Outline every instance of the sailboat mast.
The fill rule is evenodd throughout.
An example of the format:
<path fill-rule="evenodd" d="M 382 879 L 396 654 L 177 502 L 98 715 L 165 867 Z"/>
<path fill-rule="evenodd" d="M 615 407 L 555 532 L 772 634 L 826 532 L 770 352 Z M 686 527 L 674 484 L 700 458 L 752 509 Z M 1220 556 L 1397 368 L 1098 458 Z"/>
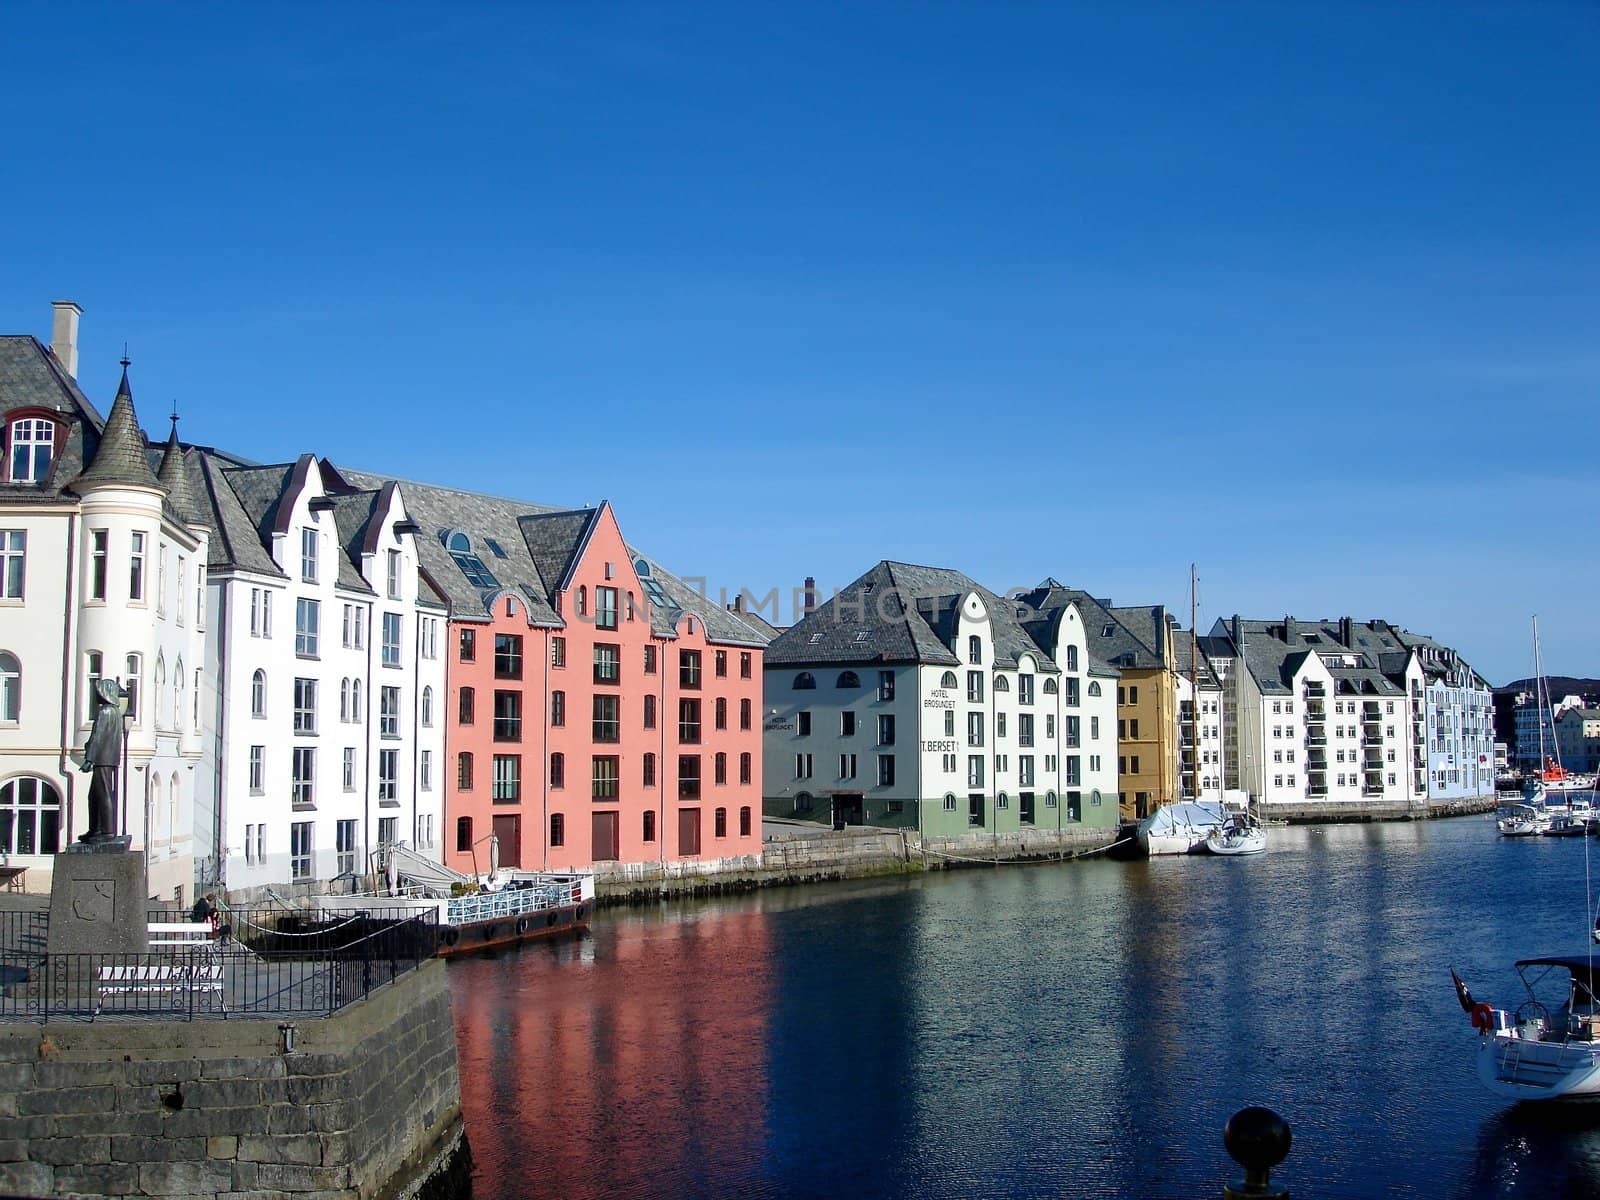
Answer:
<path fill-rule="evenodd" d="M 1190 607 L 1191 657 L 1190 673 L 1191 693 L 1191 730 L 1192 752 L 1191 772 L 1193 797 L 1197 802 L 1201 799 L 1200 784 L 1200 748 L 1199 725 L 1198 660 L 1196 621 L 1196 575 L 1195 566 L 1192 562 L 1191 567 Z"/>

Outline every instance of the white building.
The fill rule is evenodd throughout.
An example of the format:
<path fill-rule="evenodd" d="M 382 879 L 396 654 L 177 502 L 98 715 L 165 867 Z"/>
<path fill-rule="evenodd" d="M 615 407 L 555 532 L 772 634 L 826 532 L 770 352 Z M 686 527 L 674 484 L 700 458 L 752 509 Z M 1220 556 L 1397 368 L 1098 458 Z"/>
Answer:
<path fill-rule="evenodd" d="M 1222 801 L 1228 765 L 1223 729 L 1223 686 L 1198 639 L 1191 639 L 1189 631 L 1174 631 L 1173 642 L 1176 654 L 1176 677 L 1181 793 L 1184 800 Z M 1199 708 L 1195 711 L 1196 694 Z"/>
<path fill-rule="evenodd" d="M 1515 764 L 1520 770 L 1533 771 L 1540 767 L 1544 759 L 1554 758 L 1557 745 L 1556 724 L 1570 710 L 1583 708 L 1585 704 L 1582 695 L 1568 694 L 1545 710 L 1541 729 L 1541 706 L 1535 692 L 1522 692 L 1517 695 L 1514 710 L 1516 744 Z"/>
<path fill-rule="evenodd" d="M 1114 672 L 1089 660 L 1077 610 L 1069 605 L 1045 609 L 995 595 L 956 571 L 883 561 L 768 644 L 764 667 L 764 809 L 771 816 L 915 829 L 924 837 L 994 835 L 1116 824 Z"/>
<path fill-rule="evenodd" d="M 1239 786 L 1264 805 L 1379 803 L 1418 805 L 1494 795 L 1492 695 L 1487 684 L 1450 649 L 1382 621 L 1250 621 L 1237 616 L 1217 622 L 1203 646 L 1228 686 L 1223 705 L 1224 755 L 1237 763 Z"/>
<path fill-rule="evenodd" d="M 28 890 L 48 891 L 54 853 L 87 830 L 88 777 L 78 767 L 93 714 L 89 697 L 98 678 L 115 678 L 129 693 L 118 825 L 147 856 L 150 895 L 189 901 L 197 884 L 194 815 L 200 776 L 207 625 L 204 603 L 208 531 L 189 520 L 175 436 L 163 452 L 148 445 L 134 410 L 126 363 L 110 413 L 104 420 L 76 384 L 79 307 L 60 300 L 50 349 L 31 336 L 0 336 L 0 418 L 4 423 L 4 466 L 0 486 L 0 851 L 11 865 L 25 867 Z"/>
<path fill-rule="evenodd" d="M 349 484 L 328 464 L 306 454 L 292 464 L 258 467 L 195 448 L 186 460 L 216 536 L 209 573 L 208 609 L 215 634 L 208 674 L 216 681 L 204 758 L 213 784 L 217 879 L 232 892 L 344 890 L 371 867 L 369 855 L 382 843 L 404 842 L 437 860 L 443 827 L 445 604 L 418 570 L 415 534 L 397 484 L 368 489 Z"/>

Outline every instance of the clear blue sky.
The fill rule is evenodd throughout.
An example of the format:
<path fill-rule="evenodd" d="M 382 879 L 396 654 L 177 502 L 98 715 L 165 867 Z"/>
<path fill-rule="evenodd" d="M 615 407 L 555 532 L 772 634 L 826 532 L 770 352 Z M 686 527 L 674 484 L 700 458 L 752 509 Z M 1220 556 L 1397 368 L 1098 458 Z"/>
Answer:
<path fill-rule="evenodd" d="M 275 462 L 308 450 L 347 464 L 561 505 L 611 499 L 629 536 L 678 571 L 738 589 L 844 584 L 883 556 L 957 567 L 999 590 L 1053 575 L 1125 604 L 1166 602 L 1187 616 L 1188 563 L 1199 562 L 1202 616 L 1382 616 L 1454 644 L 1494 683 L 1528 672 L 1530 613 L 1539 612 L 1548 669 L 1600 676 L 1595 523 L 1600 386 L 1600 8 L 1592 4 L 792 5 L 18 6 L 8 11 L 0 90 L 10 149 L 1 193 L 0 330 L 48 334 L 51 298 L 83 304 L 82 382 L 108 405 L 126 340 L 143 422 L 159 435 L 175 399 L 186 438 Z"/>

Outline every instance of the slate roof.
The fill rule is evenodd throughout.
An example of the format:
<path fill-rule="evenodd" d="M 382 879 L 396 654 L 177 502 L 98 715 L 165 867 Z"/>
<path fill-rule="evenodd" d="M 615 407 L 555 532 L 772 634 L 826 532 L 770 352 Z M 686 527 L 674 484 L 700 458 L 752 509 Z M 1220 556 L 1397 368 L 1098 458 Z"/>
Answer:
<path fill-rule="evenodd" d="M 1198 658 L 1193 675 L 1199 687 L 1208 690 L 1219 689 L 1221 685 L 1198 637 L 1192 640 L 1188 630 L 1174 630 L 1173 636 L 1174 658 L 1173 666 L 1176 673 L 1186 679 L 1191 675 L 1191 659 Z M 1192 655 L 1191 646 L 1197 653 Z"/>
<path fill-rule="evenodd" d="M 653 633 L 669 639 L 677 636 L 675 625 L 678 614 L 688 613 L 698 616 L 704 624 L 707 639 L 714 642 L 758 648 L 767 646 L 768 638 L 737 615 L 726 610 L 634 547 L 628 546 L 629 553 L 636 561 L 643 560 L 649 568 L 649 574 L 661 587 L 672 607 L 668 612 L 662 612 L 656 604 L 650 603 Z"/>
<path fill-rule="evenodd" d="M 769 642 L 783 632 L 783 627 L 779 627 L 768 621 L 760 614 L 743 607 L 737 603 L 729 610 L 735 617 Z"/>
<path fill-rule="evenodd" d="M 1410 654 L 1392 628 L 1382 621 L 1297 620 L 1289 616 L 1275 622 L 1234 617 L 1230 620 L 1218 619 L 1212 635 L 1225 637 L 1237 645 L 1238 655 L 1262 692 L 1269 695 L 1290 695 L 1296 673 L 1312 653 L 1322 656 L 1339 695 L 1396 696 L 1404 693 L 1403 678 Z M 1330 655 L 1354 658 L 1353 667 L 1327 661 Z"/>
<path fill-rule="evenodd" d="M 234 465 L 232 460 L 210 451 L 194 448 L 186 455 L 193 485 L 193 495 L 200 521 L 211 529 L 208 552 L 208 572 L 238 569 L 269 577 L 286 578 L 262 542 L 256 524 L 244 507 L 228 478 L 228 472 Z"/>
<path fill-rule="evenodd" d="M 125 359 L 121 380 L 109 415 L 87 466 L 69 485 L 80 493 L 84 486 L 96 484 L 125 484 L 158 488 L 160 484 L 150 465 L 147 439 L 139 426 L 133 404 Z"/>
<path fill-rule="evenodd" d="M 1047 578 L 1033 590 L 1019 595 L 1017 601 L 1044 615 L 1052 614 L 1069 603 L 1076 603 L 1084 623 L 1087 650 L 1091 656 L 1112 667 L 1122 669 L 1159 669 L 1164 665 L 1159 647 L 1165 642 L 1154 637 L 1154 631 L 1162 627 L 1166 611 L 1160 606 L 1120 609 L 1112 608 L 1109 601 L 1097 598 L 1082 590 L 1065 586 L 1053 578 Z"/>
<path fill-rule="evenodd" d="M 556 595 L 562 588 L 589 539 L 600 516 L 599 508 L 528 513 L 518 517 L 518 527 L 546 589 L 546 597 L 553 602 Z"/>
<path fill-rule="evenodd" d="M 0 484 L 0 497 L 8 503 L 51 502 L 60 494 L 66 483 L 81 473 L 86 460 L 85 447 L 92 453 L 106 420 L 69 375 L 58 364 L 53 353 L 31 335 L 0 335 L 0 417 L 21 408 L 40 408 L 60 414 L 70 423 L 67 438 L 51 467 L 48 477 L 40 484 Z"/>
<path fill-rule="evenodd" d="M 994 668 L 1013 669 L 1024 652 L 1036 656 L 1041 673 L 1058 674 L 1060 669 L 1017 619 L 1017 603 L 998 596 L 959 571 L 883 560 L 774 639 L 767 647 L 766 665 L 890 662 L 959 665 L 964 661 L 952 649 L 960 598 L 976 591 L 988 609 L 995 649 Z"/>

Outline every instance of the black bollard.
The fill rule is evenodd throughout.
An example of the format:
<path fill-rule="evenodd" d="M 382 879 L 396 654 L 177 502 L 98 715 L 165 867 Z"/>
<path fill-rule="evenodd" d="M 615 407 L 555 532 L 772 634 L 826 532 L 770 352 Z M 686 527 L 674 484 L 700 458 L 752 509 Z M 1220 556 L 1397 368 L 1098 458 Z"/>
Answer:
<path fill-rule="evenodd" d="M 1288 1200 L 1289 1194 L 1286 1190 L 1275 1188 L 1270 1184 L 1270 1171 L 1287 1157 L 1292 1141 L 1291 1129 L 1286 1121 L 1270 1109 L 1252 1106 L 1238 1111 L 1227 1121 L 1223 1133 L 1224 1144 L 1230 1155 L 1246 1172 L 1242 1182 L 1224 1187 L 1224 1200 Z"/>

